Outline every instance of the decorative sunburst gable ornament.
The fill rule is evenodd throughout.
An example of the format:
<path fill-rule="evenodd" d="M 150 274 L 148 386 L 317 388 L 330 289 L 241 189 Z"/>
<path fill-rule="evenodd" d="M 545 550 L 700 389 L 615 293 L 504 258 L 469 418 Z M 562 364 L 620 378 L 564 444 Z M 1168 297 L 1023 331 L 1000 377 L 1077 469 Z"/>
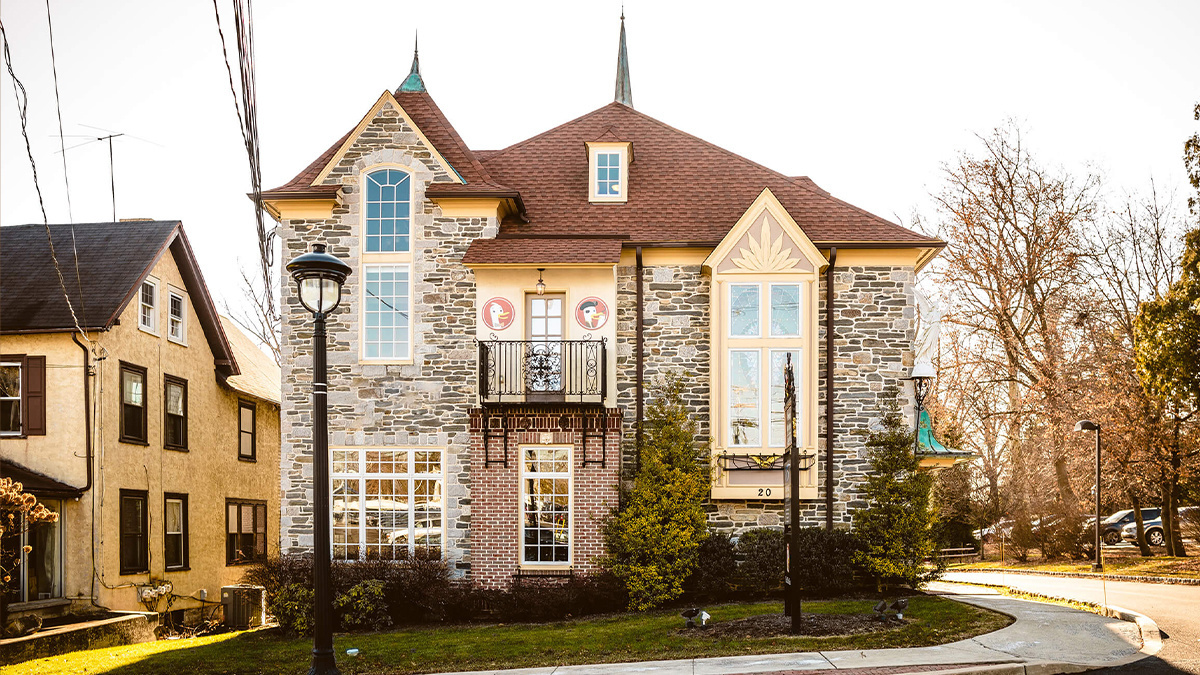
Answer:
<path fill-rule="evenodd" d="M 773 272 L 790 270 L 800 263 L 800 259 L 792 257 L 793 249 L 789 242 L 785 249 L 784 242 L 785 234 L 781 232 L 772 242 L 769 221 L 765 217 L 757 240 L 749 231 L 746 238 L 748 247 L 739 247 L 740 257 L 731 258 L 731 262 L 741 269 L 754 272 Z"/>

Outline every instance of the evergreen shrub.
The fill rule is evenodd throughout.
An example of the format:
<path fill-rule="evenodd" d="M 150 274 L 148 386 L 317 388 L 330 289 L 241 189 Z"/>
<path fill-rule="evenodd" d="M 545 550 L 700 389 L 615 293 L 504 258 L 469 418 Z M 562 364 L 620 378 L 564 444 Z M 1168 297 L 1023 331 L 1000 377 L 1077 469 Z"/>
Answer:
<path fill-rule="evenodd" d="M 738 557 L 741 559 L 736 576 L 739 594 L 754 597 L 776 596 L 782 593 L 786 562 L 786 541 L 782 530 L 769 528 L 757 528 L 744 531 L 738 538 L 737 545 Z"/>

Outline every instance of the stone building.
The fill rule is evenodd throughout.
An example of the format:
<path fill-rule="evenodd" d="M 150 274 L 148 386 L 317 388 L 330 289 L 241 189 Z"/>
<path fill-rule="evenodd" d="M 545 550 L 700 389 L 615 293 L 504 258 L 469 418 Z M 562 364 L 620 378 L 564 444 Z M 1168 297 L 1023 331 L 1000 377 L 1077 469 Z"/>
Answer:
<path fill-rule="evenodd" d="M 615 102 L 501 150 L 473 150 L 462 140 L 426 91 L 417 60 L 397 91 L 384 91 L 355 127 L 290 182 L 263 195 L 280 228 L 287 260 L 322 242 L 354 268 L 329 329 L 334 554 L 340 557 L 389 557 L 423 546 L 438 547 L 461 573 L 484 585 L 501 586 L 517 575 L 588 573 L 602 549 L 599 521 L 616 503 L 620 471 L 637 463 L 638 424 L 656 381 L 668 371 L 684 375 L 686 397 L 716 466 L 710 506 L 712 526 L 732 531 L 783 524 L 783 365 L 790 354 L 795 366 L 803 520 L 828 527 L 847 526 L 862 503 L 858 486 L 866 470 L 865 433 L 879 421 L 885 391 L 904 388 L 916 326 L 912 289 L 916 274 L 945 245 L 837 199 L 806 176 L 784 176 L 634 110 L 622 24 Z M 309 402 L 311 322 L 285 278 L 281 547 L 300 552 L 312 543 L 311 462 Z"/>

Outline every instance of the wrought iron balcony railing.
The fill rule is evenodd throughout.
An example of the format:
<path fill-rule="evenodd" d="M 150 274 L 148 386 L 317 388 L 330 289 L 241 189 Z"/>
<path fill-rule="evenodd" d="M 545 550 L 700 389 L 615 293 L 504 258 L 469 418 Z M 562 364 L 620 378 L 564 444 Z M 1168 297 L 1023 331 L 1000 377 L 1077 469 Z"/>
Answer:
<path fill-rule="evenodd" d="M 602 404 L 607 396 L 607 381 L 608 359 L 606 339 L 594 340 L 524 341 L 482 341 L 478 343 L 479 388 L 481 404 L 518 403 L 589 403 Z"/>

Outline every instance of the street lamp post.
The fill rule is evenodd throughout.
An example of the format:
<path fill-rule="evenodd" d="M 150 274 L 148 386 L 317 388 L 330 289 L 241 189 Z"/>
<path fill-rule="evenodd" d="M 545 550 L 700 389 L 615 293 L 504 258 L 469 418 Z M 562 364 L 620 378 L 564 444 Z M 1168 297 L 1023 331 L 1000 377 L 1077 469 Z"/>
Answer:
<path fill-rule="evenodd" d="M 1102 542 L 1101 507 L 1101 428 L 1099 424 L 1089 420 L 1080 420 L 1075 427 L 1074 431 L 1095 431 L 1095 469 L 1096 473 L 1095 494 L 1095 561 L 1092 568 L 1092 572 L 1103 572 L 1103 563 L 1101 546 Z"/>
<path fill-rule="evenodd" d="M 314 644 L 309 675 L 339 675 L 334 656 L 332 632 L 333 610 L 331 587 L 331 554 L 329 505 L 330 497 L 330 466 L 328 444 L 326 362 L 326 318 L 338 307 L 343 283 L 352 270 L 347 264 L 326 252 L 325 244 L 313 244 L 312 251 L 294 258 L 285 268 L 296 282 L 300 303 L 315 316 L 313 339 L 313 477 L 314 549 L 313 583 L 314 591 Z"/>

